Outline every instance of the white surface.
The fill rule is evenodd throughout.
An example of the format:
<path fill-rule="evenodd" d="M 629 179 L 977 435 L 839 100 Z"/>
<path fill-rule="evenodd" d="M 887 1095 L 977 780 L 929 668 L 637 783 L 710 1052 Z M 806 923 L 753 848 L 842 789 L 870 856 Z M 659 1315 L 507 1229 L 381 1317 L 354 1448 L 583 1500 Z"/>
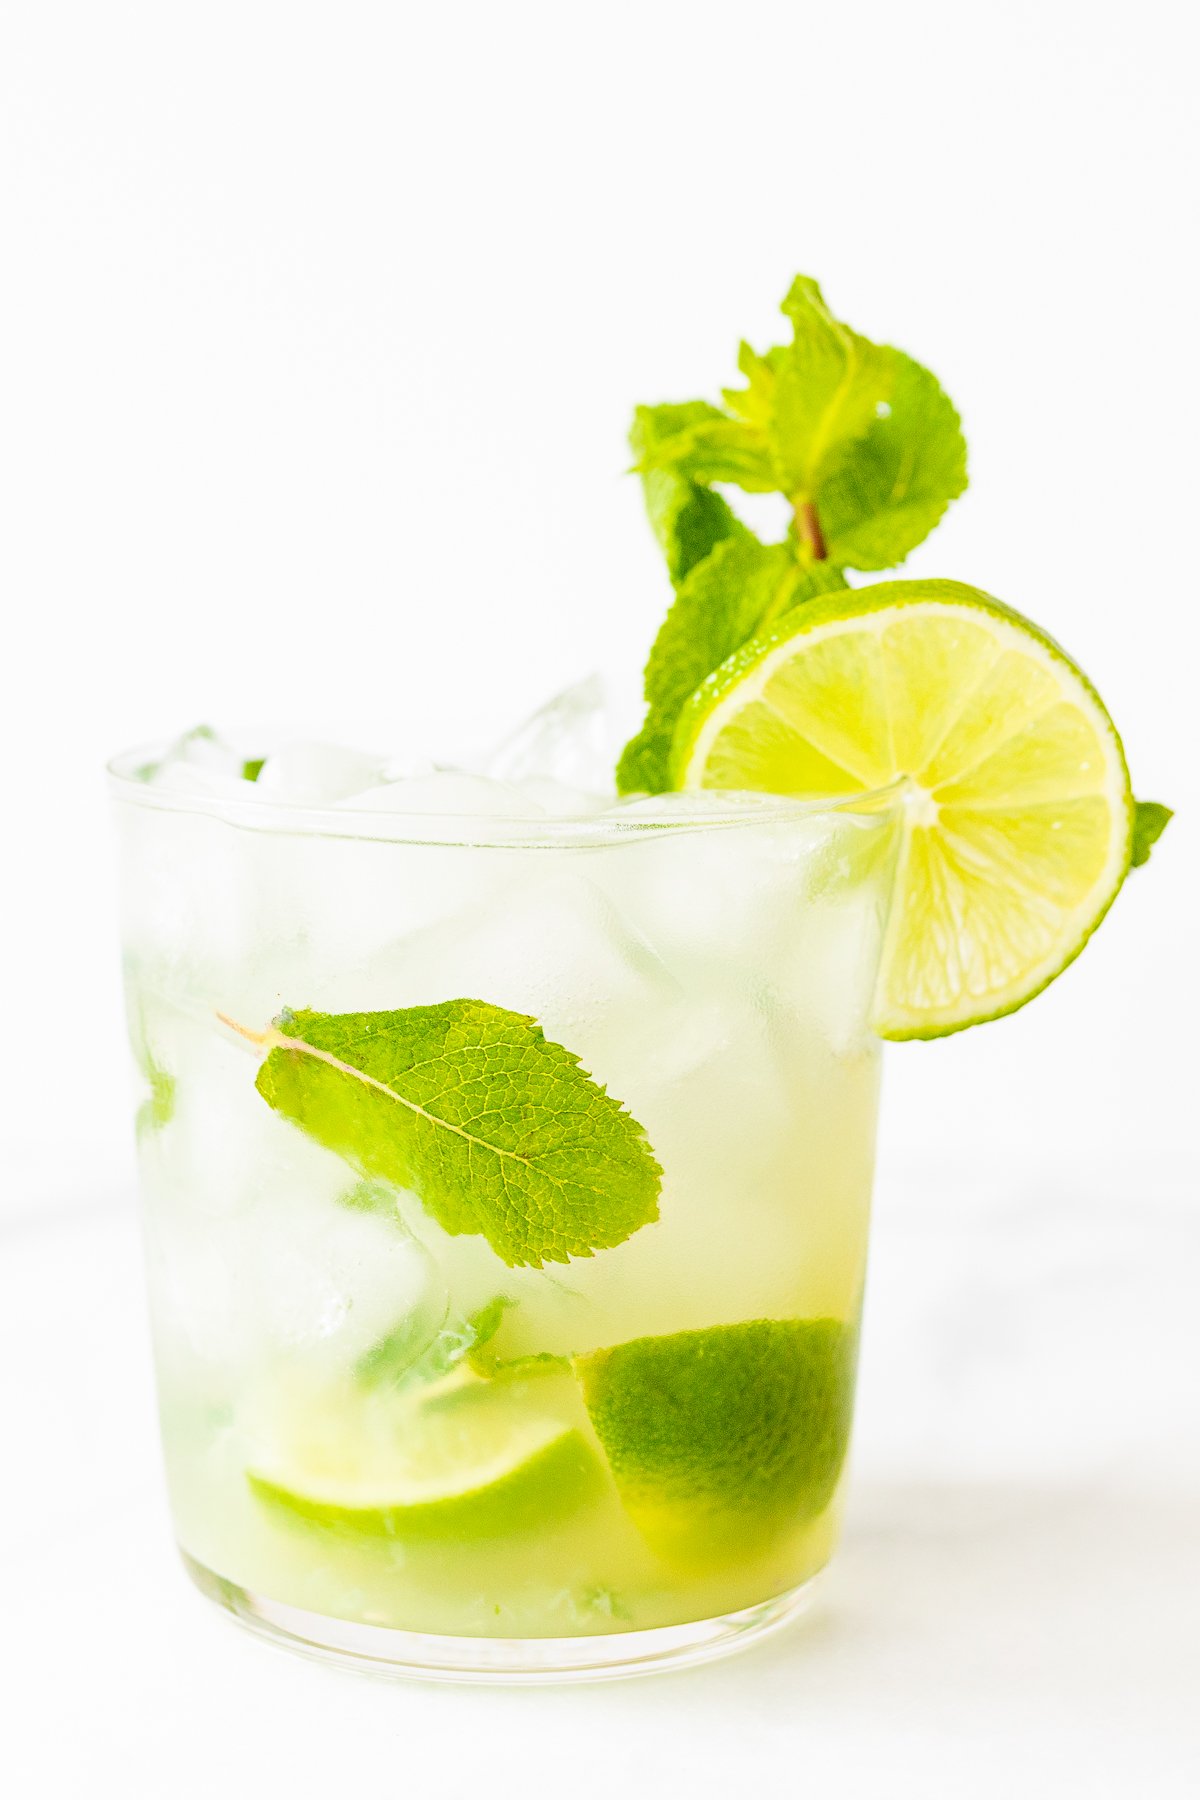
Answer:
<path fill-rule="evenodd" d="M 1183 1702 L 1194 1695 L 1195 1046 L 1200 790 L 1196 769 L 1194 16 L 1180 1 L 1015 0 L 1008 4 L 666 0 L 442 5 L 12 0 L 0 10 L 0 590 L 6 601 L 0 755 L 6 776 L 0 1212 L 5 1450 L 0 1491 L 7 1695 L 23 1695 L 0 1739 L 0 1776 L 17 1795 L 92 1792 L 101 1773 L 125 1795 L 401 1792 L 420 1796 L 765 1791 L 969 1796 L 1192 1793 Z M 289 1662 L 210 1618 L 172 1567 L 158 1490 L 136 1258 L 121 1195 L 131 1162 L 101 759 L 130 742 L 198 722 L 290 721 L 382 746 L 436 715 L 490 732 L 591 667 L 637 668 L 667 599 L 623 443 L 633 402 L 711 393 L 732 376 L 736 339 L 775 340 L 778 302 L 797 268 L 816 274 L 843 315 L 931 362 L 964 412 L 974 485 L 908 570 L 977 581 L 1042 621 L 1078 655 L 1115 711 L 1141 792 L 1172 801 L 1181 815 L 1081 962 L 1030 1010 L 983 1032 L 889 1055 L 881 1215 L 850 1541 L 821 1620 L 739 1665 L 620 1690 L 539 1695 L 386 1690 Z"/>
<path fill-rule="evenodd" d="M 1019 1182 L 996 1171 L 896 1169 L 881 1185 L 847 1541 L 812 1616 L 776 1639 L 718 1666 L 602 1688 L 504 1691 L 387 1683 L 314 1666 L 250 1638 L 193 1593 L 172 1555 L 156 1456 L 136 1235 L 127 1207 L 114 1205 L 65 1229 L 9 1227 L 0 1279 L 0 1361 L 8 1442 L 22 1446 L 2 1487 L 2 1542 L 21 1547 L 5 1577 L 6 1692 L 14 1702 L 2 1738 L 9 1793 L 33 1796 L 117 1791 L 127 1798 L 404 1793 L 444 1800 L 569 1795 L 592 1797 L 806 1792 L 904 1800 L 1192 1798 L 1200 1781 L 1197 1610 L 1200 1605 L 1200 1453 L 1196 1440 L 1200 1237 L 1185 1171 L 1162 1164 L 1051 1171 Z"/>

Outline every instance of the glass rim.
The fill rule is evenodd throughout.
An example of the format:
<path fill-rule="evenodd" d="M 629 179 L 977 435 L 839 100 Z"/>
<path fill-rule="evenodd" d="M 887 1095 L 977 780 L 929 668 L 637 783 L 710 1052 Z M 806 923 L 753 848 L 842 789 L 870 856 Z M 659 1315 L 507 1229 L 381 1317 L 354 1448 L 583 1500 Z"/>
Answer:
<path fill-rule="evenodd" d="M 870 818 L 888 814 L 900 800 L 907 785 L 902 777 L 883 787 L 829 796 L 794 796 L 759 793 L 740 794 L 740 803 L 698 814 L 622 817 L 619 812 L 554 817 L 533 813 L 413 812 L 343 804 L 314 806 L 290 801 L 155 789 L 139 772 L 170 747 L 166 742 L 133 747 L 112 757 L 105 766 L 110 794 L 119 803 L 147 810 L 212 818 L 233 828 L 265 831 L 279 835 L 363 840 L 435 847 L 518 848 L 583 847 L 683 834 L 785 824 L 832 814 Z M 445 836 L 445 827 L 456 827 L 455 836 Z"/>

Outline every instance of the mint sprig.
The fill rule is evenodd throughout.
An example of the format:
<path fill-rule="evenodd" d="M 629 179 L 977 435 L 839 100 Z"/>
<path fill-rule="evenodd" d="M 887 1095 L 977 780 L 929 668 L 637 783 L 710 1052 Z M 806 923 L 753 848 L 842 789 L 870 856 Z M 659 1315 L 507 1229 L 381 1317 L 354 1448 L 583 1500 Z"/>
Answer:
<path fill-rule="evenodd" d="M 676 415 L 677 429 L 658 434 L 639 451 L 642 476 L 668 469 L 698 486 L 725 481 L 751 492 L 780 491 L 792 506 L 794 549 L 800 560 L 832 561 L 839 566 L 875 570 L 896 566 L 921 542 L 967 483 L 966 450 L 958 414 L 931 372 L 897 349 L 873 343 L 833 317 L 816 282 L 799 275 L 782 306 L 793 331 L 792 342 L 760 355 L 743 343 L 737 364 L 748 385 L 724 391 L 725 411 L 702 402 L 674 408 L 638 409 Z"/>
<path fill-rule="evenodd" d="M 896 566 L 925 538 L 966 484 L 966 448 L 957 411 L 930 371 L 897 349 L 873 343 L 834 317 L 815 281 L 798 275 L 782 307 L 792 327 L 792 341 L 759 354 L 743 342 L 737 361 L 746 386 L 723 391 L 724 408 L 703 402 L 637 408 L 631 439 L 652 522 L 677 596 L 651 652 L 645 679 L 647 722 L 620 759 L 617 785 L 624 791 L 668 788 L 671 737 L 682 702 L 720 663 L 789 608 L 845 584 L 844 569 L 878 570 Z M 788 535 L 781 544 L 762 544 L 714 489 L 716 483 L 784 495 L 792 512 Z"/>
<path fill-rule="evenodd" d="M 533 1019 L 477 1000 L 458 999 L 399 1011 L 338 1014 L 286 1011 L 266 1034 L 234 1027 L 268 1049 L 255 1084 L 267 1103 L 368 1178 L 379 1178 L 415 1192 L 427 1212 L 451 1235 L 481 1234 L 510 1267 L 566 1261 L 617 1245 L 657 1217 L 661 1172 L 640 1125 L 580 1068 L 577 1057 L 545 1037 Z"/>

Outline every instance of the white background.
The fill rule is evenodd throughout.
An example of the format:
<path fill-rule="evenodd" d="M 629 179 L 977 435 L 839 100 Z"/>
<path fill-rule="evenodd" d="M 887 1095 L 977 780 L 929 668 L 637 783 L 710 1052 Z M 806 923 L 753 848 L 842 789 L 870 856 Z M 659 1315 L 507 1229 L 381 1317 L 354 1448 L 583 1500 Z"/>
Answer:
<path fill-rule="evenodd" d="M 126 1794 L 163 1792 L 163 1768 L 184 1758 L 197 1791 L 260 1792 L 272 1768 L 304 1764 L 314 1793 L 379 1776 L 387 1791 L 657 1793 L 667 1779 L 698 1795 L 816 1775 L 840 1792 L 1115 1794 L 1189 1790 L 1182 1601 L 1196 1592 L 1194 1355 L 1197 801 L 1195 130 L 1189 9 L 1170 0 L 729 4 L 206 4 L 9 0 L 0 11 L 0 563 L 6 832 L 3 1173 L 6 1416 L 25 1421 L 0 1504 L 17 1502 L 10 1590 L 15 1672 L 29 1688 L 15 1740 L 19 1794 L 57 1793 L 120 1768 Z M 632 403 L 715 394 L 744 334 L 761 347 L 781 334 L 777 305 L 797 269 L 817 275 L 843 317 L 931 363 L 964 414 L 973 486 L 907 570 L 976 581 L 1051 628 L 1091 673 L 1122 729 L 1137 789 L 1180 810 L 1152 868 L 1133 878 L 1088 955 L 1030 1010 L 981 1033 L 890 1053 L 855 1512 L 824 1623 L 742 1663 L 646 1688 L 517 1697 L 385 1690 L 287 1663 L 206 1619 L 171 1567 L 149 1435 L 102 759 L 120 746 L 197 722 L 304 719 L 378 742 L 438 715 L 486 733 L 594 667 L 636 668 L 667 600 L 623 442 Z"/>

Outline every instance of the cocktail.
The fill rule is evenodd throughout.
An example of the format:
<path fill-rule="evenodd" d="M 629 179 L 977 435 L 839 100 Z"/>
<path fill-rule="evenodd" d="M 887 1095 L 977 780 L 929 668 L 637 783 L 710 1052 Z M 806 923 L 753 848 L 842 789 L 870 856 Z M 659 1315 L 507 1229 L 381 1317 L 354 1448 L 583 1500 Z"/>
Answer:
<path fill-rule="evenodd" d="M 595 726 L 596 704 L 577 695 L 474 770 L 397 768 L 382 757 L 301 744 L 232 746 L 203 731 L 112 766 L 122 848 L 129 1019 L 143 1090 L 138 1123 L 150 1296 L 169 1487 L 179 1543 L 197 1583 L 260 1630 L 325 1653 L 427 1674 L 557 1679 L 689 1661 L 746 1640 L 796 1613 L 837 1541 L 863 1293 L 881 1036 L 937 1035 L 1021 1005 L 1073 957 L 1164 820 L 1131 802 L 1121 745 L 1095 693 L 1053 641 L 976 589 L 941 581 L 848 588 L 841 569 L 897 562 L 957 490 L 956 417 L 928 372 L 831 322 L 812 284 L 797 284 L 791 351 L 742 360 L 750 385 L 729 408 L 659 408 L 639 416 L 637 447 L 677 597 L 648 669 L 649 718 L 618 763 L 620 794 L 559 778 Z M 795 522 L 786 544 L 764 545 L 736 520 L 714 481 L 788 482 Z M 825 422 L 800 431 L 797 393 Z"/>
<path fill-rule="evenodd" d="M 787 1609 L 832 1547 L 849 1425 L 873 1155 L 879 1050 L 867 1024 L 896 837 L 889 803 L 647 802 L 562 820 L 503 782 L 475 783 L 476 816 L 403 810 L 462 790 L 457 776 L 393 783 L 323 812 L 172 788 L 169 758 L 154 781 L 119 785 L 129 898 L 129 1004 L 149 1093 L 139 1130 L 152 1308 L 169 1479 L 179 1538 L 198 1579 L 286 1631 L 384 1657 L 393 1631 L 429 1640 L 399 1654 L 504 1668 L 578 1666 L 628 1657 L 597 1639 L 640 1633 L 637 1658 L 700 1647 Z"/>

